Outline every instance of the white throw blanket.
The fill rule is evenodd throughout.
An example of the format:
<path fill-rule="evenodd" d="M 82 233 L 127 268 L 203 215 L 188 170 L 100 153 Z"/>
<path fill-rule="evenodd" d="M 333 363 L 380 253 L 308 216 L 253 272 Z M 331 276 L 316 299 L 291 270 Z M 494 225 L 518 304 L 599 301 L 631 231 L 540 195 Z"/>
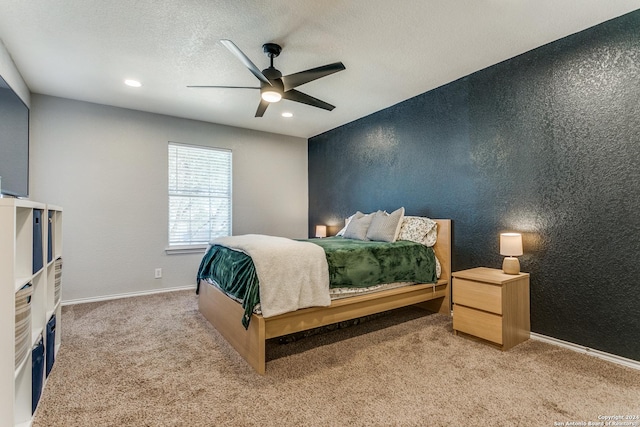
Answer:
<path fill-rule="evenodd" d="M 328 265 L 324 251 L 321 247 L 312 243 L 295 241 L 287 238 L 253 234 L 216 238 L 211 243 L 242 251 L 249 255 L 253 260 L 258 278 L 262 314 L 265 318 L 307 307 L 316 306 L 330 306 Z"/>

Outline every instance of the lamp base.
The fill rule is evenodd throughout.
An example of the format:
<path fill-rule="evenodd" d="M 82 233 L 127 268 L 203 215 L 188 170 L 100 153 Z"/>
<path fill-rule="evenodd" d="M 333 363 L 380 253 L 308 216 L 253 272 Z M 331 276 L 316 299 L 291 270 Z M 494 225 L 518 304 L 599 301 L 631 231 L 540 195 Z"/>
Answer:
<path fill-rule="evenodd" d="M 502 269 L 505 274 L 519 274 L 520 272 L 520 266 L 518 258 L 514 257 L 505 257 L 503 262 Z"/>

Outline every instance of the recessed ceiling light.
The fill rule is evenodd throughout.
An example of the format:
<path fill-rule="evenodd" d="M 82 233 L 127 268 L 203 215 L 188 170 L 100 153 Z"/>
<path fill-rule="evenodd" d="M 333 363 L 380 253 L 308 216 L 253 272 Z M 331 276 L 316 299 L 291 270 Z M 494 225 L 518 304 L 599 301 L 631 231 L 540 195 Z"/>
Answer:
<path fill-rule="evenodd" d="M 293 117 L 293 113 L 289 112 L 284 112 L 280 115 L 282 115 L 282 117 L 289 118 Z"/>
<path fill-rule="evenodd" d="M 140 87 L 143 85 L 139 81 L 131 79 L 127 79 L 123 82 L 127 85 L 131 87 Z"/>

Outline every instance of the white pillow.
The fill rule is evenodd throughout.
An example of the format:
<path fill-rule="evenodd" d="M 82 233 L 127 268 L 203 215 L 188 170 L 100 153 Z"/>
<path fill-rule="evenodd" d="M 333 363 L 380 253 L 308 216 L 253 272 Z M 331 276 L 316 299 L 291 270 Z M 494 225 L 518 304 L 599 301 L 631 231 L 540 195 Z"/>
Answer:
<path fill-rule="evenodd" d="M 433 246 L 436 242 L 437 238 L 437 223 L 431 219 L 425 217 L 409 216 L 404 216 L 398 237 L 398 240 L 405 240 L 417 242 L 429 247 Z"/>
<path fill-rule="evenodd" d="M 361 240 L 366 240 L 367 231 L 372 220 L 374 216 L 373 214 L 363 215 L 364 216 L 358 217 L 354 216 L 351 220 L 347 226 L 343 237 L 352 239 Z"/>
<path fill-rule="evenodd" d="M 335 235 L 338 236 L 344 236 L 344 234 L 350 222 L 353 218 L 360 218 L 364 216 L 363 212 L 357 211 L 356 213 L 348 217 L 345 222 L 345 227 L 344 227 Z"/>
<path fill-rule="evenodd" d="M 389 214 L 380 210 L 374 215 L 366 235 L 367 240 L 391 242 L 395 242 L 400 231 L 404 214 L 404 206 Z"/>

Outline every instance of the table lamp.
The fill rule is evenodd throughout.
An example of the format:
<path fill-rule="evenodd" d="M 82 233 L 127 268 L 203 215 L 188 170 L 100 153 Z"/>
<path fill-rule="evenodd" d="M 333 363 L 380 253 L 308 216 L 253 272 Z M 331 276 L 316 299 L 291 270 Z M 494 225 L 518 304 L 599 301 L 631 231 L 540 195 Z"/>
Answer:
<path fill-rule="evenodd" d="M 323 238 L 327 236 L 327 229 L 326 225 L 317 225 L 315 229 L 315 237 L 318 238 Z"/>
<path fill-rule="evenodd" d="M 523 255 L 522 236 L 518 233 L 502 233 L 500 236 L 500 254 L 506 256 L 504 259 L 502 269 L 505 274 L 519 274 L 520 270 L 520 265 L 517 256 Z"/>

